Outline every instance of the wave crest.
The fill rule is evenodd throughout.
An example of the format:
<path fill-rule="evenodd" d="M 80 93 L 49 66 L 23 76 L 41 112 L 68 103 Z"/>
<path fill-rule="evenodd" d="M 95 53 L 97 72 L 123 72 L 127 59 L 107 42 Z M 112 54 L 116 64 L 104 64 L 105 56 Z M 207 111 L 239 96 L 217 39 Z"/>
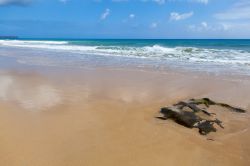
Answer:
<path fill-rule="evenodd" d="M 142 58 L 162 59 L 169 60 L 174 60 L 190 62 L 206 63 L 225 64 L 244 65 L 249 67 L 250 61 L 250 52 L 242 50 L 232 49 L 215 49 L 209 48 L 187 47 L 167 47 L 159 45 L 145 46 L 141 47 L 131 46 L 125 46 L 121 45 L 115 46 L 105 46 L 97 45 L 95 46 L 77 45 L 72 44 L 66 41 L 40 41 L 18 40 L 0 40 L 0 45 L 4 46 L 15 47 L 31 48 L 56 50 L 66 52 L 70 52 L 84 54 L 92 55 L 115 56 Z"/>

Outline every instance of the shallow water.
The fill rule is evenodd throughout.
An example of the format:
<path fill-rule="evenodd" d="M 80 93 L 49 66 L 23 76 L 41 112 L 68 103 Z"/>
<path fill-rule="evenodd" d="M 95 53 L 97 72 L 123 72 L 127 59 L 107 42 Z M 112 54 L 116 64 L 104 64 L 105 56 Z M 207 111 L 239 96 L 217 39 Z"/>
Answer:
<path fill-rule="evenodd" d="M 222 73 L 235 74 L 250 75 L 250 40 L 114 40 L 57 40 L 59 39 L 43 40 L 35 39 L 27 40 L 0 40 L 0 56 L 10 56 L 18 58 L 18 62 L 33 65 L 81 67 L 106 66 L 128 67 L 131 66 L 139 68 L 146 68 L 148 67 L 156 69 L 174 68 L 181 68 L 185 70 L 202 71 L 216 73 Z"/>

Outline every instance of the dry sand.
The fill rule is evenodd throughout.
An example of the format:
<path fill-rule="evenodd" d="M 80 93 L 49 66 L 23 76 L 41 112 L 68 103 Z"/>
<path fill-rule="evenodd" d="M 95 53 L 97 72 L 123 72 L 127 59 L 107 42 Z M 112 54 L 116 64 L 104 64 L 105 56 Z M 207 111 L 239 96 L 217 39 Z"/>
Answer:
<path fill-rule="evenodd" d="M 162 106 L 173 104 L 178 101 L 191 98 L 210 97 L 214 100 L 223 102 L 249 110 L 250 88 L 250 78 L 230 78 L 219 76 L 202 75 L 195 73 L 167 72 L 163 73 L 150 71 L 106 70 L 95 69 L 91 70 L 69 71 L 52 70 L 47 72 L 5 71 L 0 71 L 0 166 L 7 166 L 141 166 L 154 166 L 179 165 L 194 166 L 206 165 L 246 166 L 250 165 L 250 120 L 249 113 L 243 114 L 232 113 L 214 109 L 219 117 L 224 123 L 225 129 L 220 129 L 215 133 L 204 136 L 199 135 L 196 129 L 187 129 L 171 121 L 162 121 L 155 118 Z M 207 141 L 208 137 L 215 141 Z"/>

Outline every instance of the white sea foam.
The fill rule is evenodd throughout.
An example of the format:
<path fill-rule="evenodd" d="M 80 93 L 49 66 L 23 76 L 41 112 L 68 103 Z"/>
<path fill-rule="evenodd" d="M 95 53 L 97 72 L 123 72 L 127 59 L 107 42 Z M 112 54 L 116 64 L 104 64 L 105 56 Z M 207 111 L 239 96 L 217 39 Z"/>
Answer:
<path fill-rule="evenodd" d="M 219 64 L 226 64 L 241 65 L 250 66 L 250 52 L 242 50 L 230 49 L 212 49 L 208 48 L 186 47 L 166 47 L 158 45 L 140 47 L 124 46 L 97 46 L 75 45 L 71 44 L 65 41 L 37 41 L 15 40 L 0 40 L 0 46 L 17 47 L 55 50 L 59 51 L 76 53 L 92 55 L 117 56 L 144 58 L 162 59 L 171 60 L 177 60 L 187 62 L 193 62 Z"/>
<path fill-rule="evenodd" d="M 18 46 L 33 45 L 40 44 L 55 45 L 59 45 L 68 44 L 68 42 L 64 41 L 48 41 L 38 40 L 34 41 L 30 40 L 0 40 L 0 45 L 13 46 Z"/>

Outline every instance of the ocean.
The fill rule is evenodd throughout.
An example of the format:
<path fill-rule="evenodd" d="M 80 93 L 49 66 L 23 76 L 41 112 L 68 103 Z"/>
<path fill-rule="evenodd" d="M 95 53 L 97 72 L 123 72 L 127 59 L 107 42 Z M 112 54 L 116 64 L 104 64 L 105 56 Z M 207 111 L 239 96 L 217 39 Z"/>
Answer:
<path fill-rule="evenodd" d="M 49 65 L 82 66 L 91 65 L 91 64 L 108 66 L 111 65 L 117 65 L 123 67 L 127 67 L 131 65 L 139 67 L 151 67 L 159 69 L 169 68 L 179 68 L 187 70 L 196 70 L 210 72 L 235 73 L 239 74 L 250 75 L 250 40 L 218 40 L 206 39 L 208 40 L 194 39 L 185 40 L 179 39 L 122 39 L 81 39 L 77 40 L 59 39 L 20 39 L 16 40 L 0 40 L 0 56 L 6 56 L 6 50 L 26 50 L 33 51 L 32 53 L 28 53 L 24 56 L 16 55 L 19 59 L 19 62 L 26 63 Z M 44 58 L 48 62 L 41 63 Z M 5 50 L 4 54 L 1 50 Z"/>

